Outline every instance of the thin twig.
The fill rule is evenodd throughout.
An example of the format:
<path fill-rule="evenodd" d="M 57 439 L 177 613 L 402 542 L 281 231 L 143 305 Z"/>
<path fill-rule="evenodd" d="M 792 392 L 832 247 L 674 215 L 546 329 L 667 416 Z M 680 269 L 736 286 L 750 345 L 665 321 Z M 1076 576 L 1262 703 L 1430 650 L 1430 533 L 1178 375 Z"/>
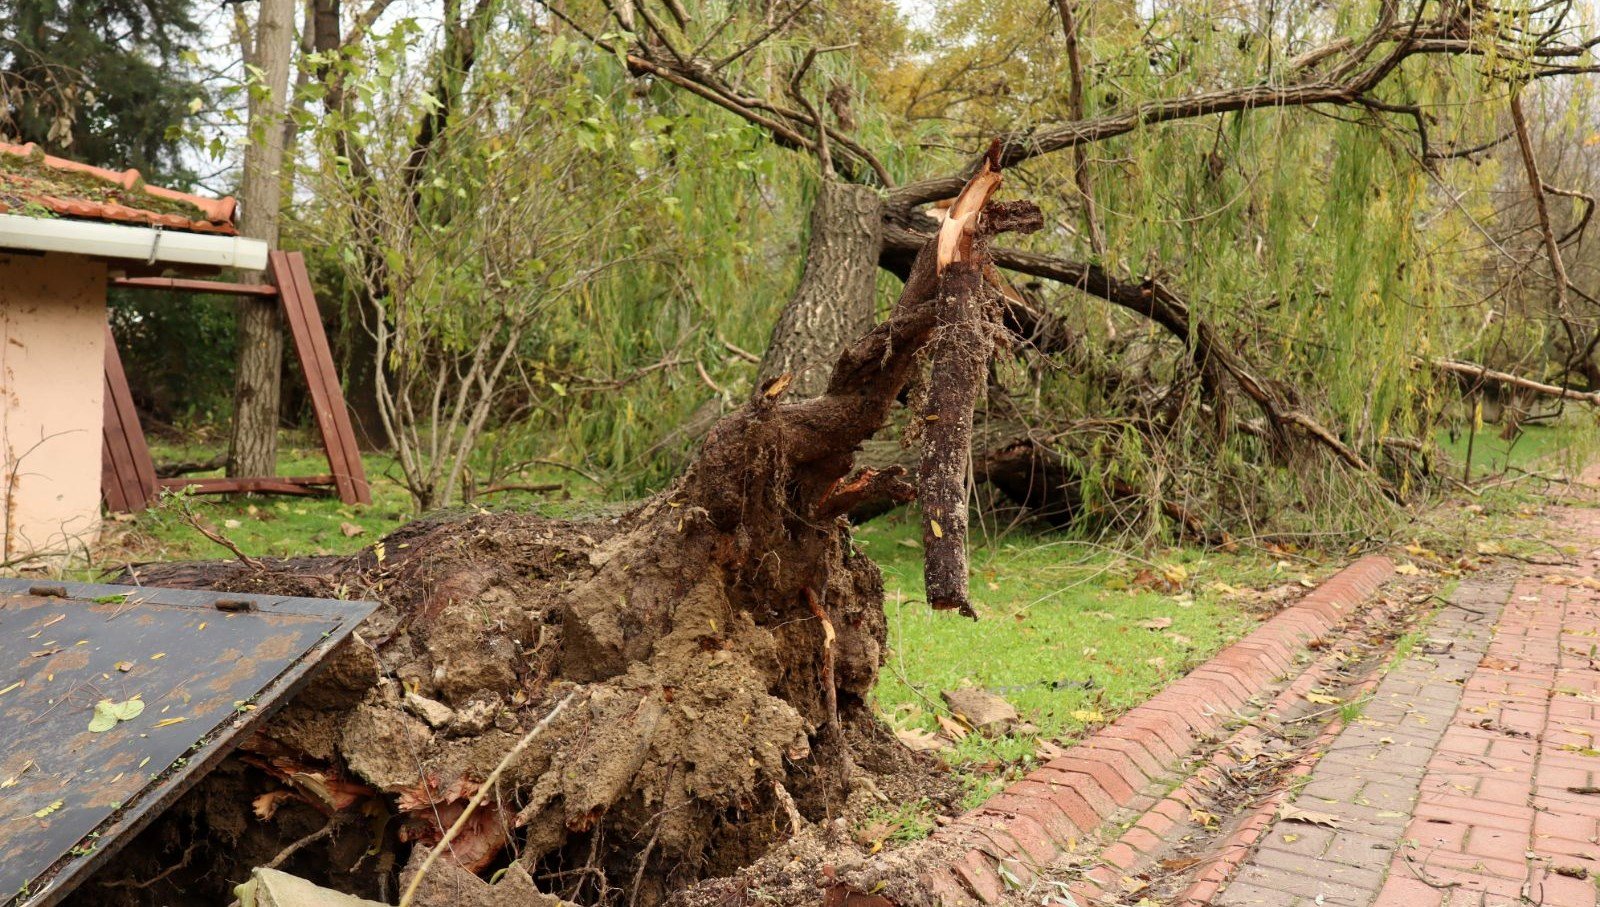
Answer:
<path fill-rule="evenodd" d="M 468 802 L 460 815 L 443 836 L 438 844 L 430 850 L 424 862 L 400 899 L 398 907 L 410 907 L 421 883 L 440 854 L 445 852 L 491 789 L 495 786 L 504 770 L 542 733 L 576 696 L 578 691 L 574 690 L 565 697 L 508 751 Z"/>

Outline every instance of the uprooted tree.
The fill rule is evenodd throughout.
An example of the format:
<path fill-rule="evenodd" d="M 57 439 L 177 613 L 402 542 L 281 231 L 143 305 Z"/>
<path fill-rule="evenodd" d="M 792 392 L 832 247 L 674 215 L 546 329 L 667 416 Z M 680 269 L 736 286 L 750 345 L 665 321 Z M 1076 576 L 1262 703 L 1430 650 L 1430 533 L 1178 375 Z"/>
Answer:
<path fill-rule="evenodd" d="M 1592 40 L 1564 2 L 1516 10 L 1461 3 L 1374 4 L 1368 26 L 1346 34 L 1345 8 L 1265 9 L 1265 24 L 1210 26 L 1240 48 L 1235 61 L 1189 91 L 1150 99 L 1122 86 L 1139 72 L 1097 86 L 1085 64 L 1075 3 L 1049 4 L 1062 28 L 1067 119 L 1005 124 L 1001 157 L 1007 166 L 1028 165 L 1041 199 L 1058 192 L 1083 225 L 1069 230 L 1063 213 L 1032 247 L 996 248 L 997 284 L 1043 278 L 1154 326 L 1181 355 L 1149 375 L 1125 368 L 1084 369 L 1128 347 L 1131 331 L 1111 342 L 1073 330 L 1063 313 L 1017 286 L 1007 287 L 1009 321 L 1036 373 L 1065 367 L 1084 377 L 1105 408 L 1073 420 L 1048 407 L 1004 406 L 990 412 L 979 476 L 1006 475 L 1016 480 L 1000 487 L 1023 504 L 1071 514 L 1073 489 L 1092 480 L 1094 451 L 1130 442 L 1180 489 L 1215 485 L 1188 507 L 1157 489 L 1102 481 L 1101 496 L 1144 496 L 1181 531 L 1206 538 L 1281 507 L 1284 497 L 1247 502 L 1261 464 L 1291 471 L 1290 483 L 1335 477 L 1329 500 L 1399 498 L 1414 483 L 1426 459 L 1417 455 L 1436 418 L 1431 356 L 1415 377 L 1407 374 L 1423 325 L 1407 324 L 1404 309 L 1451 293 L 1438 265 L 1401 250 L 1417 235 L 1404 223 L 1415 207 L 1430 206 L 1485 232 L 1466 209 L 1426 197 L 1428 179 L 1449 196 L 1440 168 L 1507 148 L 1507 167 L 1527 171 L 1540 216 L 1532 229 L 1546 241 L 1515 252 L 1502 245 L 1492 267 L 1539 281 L 1548 300 L 1519 311 L 1519 328 L 1534 336 L 1561 335 L 1549 363 L 1531 363 L 1550 385 L 1569 386 L 1591 372 L 1600 308 L 1567 274 L 1588 217 L 1570 230 L 1550 216 L 1544 196 L 1581 203 L 1586 196 L 1541 182 L 1521 100 L 1540 81 L 1593 71 Z M 631 74 L 706 101 L 762 129 L 776 144 L 817 156 L 822 171 L 804 272 L 775 329 L 761 375 L 792 372 L 813 388 L 871 304 L 872 273 L 880 267 L 900 276 L 969 172 L 897 183 L 885 151 L 854 126 L 838 76 L 817 77 L 818 62 L 826 18 L 806 2 L 767 4 L 765 21 L 733 10 L 620 0 L 582 4 L 540 0 L 551 13 L 598 47 L 625 60 Z M 1239 280 L 1186 288 L 1171 281 L 1169 262 L 1110 258 L 1095 192 L 1114 193 L 1115 183 L 1094 185 L 1085 149 L 1125 160 L 1136 137 L 1185 121 L 1215 123 L 1214 138 L 1172 148 L 1199 156 L 1122 164 L 1193 175 L 1191 184 L 1215 187 L 1192 211 L 1150 209 L 1163 195 L 1119 206 L 1134 217 L 1204 224 L 1208 209 L 1246 208 L 1225 244 L 1251 237 L 1257 252 L 1235 251 L 1225 264 L 1293 274 L 1301 285 L 1276 286 L 1256 311 L 1215 294 L 1240 291 Z M 1319 150 L 1354 163 L 1334 162 L 1326 195 L 1295 197 L 1292 188 L 1251 194 L 1251 183 L 1274 184 L 1268 169 L 1232 181 L 1229 143 L 1245 122 L 1297 110 L 1348 123 L 1346 145 Z M 1134 65 L 1180 77 L 1199 49 L 1152 36 L 1159 14 L 1127 26 Z M 1262 343 L 1269 309 L 1325 321 L 1349 362 L 1320 356 L 1317 335 L 1281 349 Z M 1326 245 L 1332 275 L 1318 273 L 1315 262 L 1274 262 L 1261 247 L 1293 248 L 1276 235 L 1321 222 L 1344 235 Z M 931 96 L 960 98 L 949 118 L 973 123 L 989 110 L 1012 111 L 1002 96 L 974 98 L 982 76 L 934 87 Z M 1015 45 L 963 61 L 966 74 L 1008 70 Z M 1482 144 L 1475 134 L 1509 108 L 1512 128 Z M 1396 162 L 1384 183 L 1367 165 L 1376 155 Z M 1451 346 L 1447 359 L 1487 349 L 1482 342 Z M 1256 207 L 1277 204 L 1289 198 L 1270 225 Z M 1393 232 L 1386 247 L 1349 239 Z M 763 54 L 769 77 L 740 67 Z M 1229 461 L 1247 463 L 1226 482 L 1217 482 Z M 1376 352 L 1377 370 L 1348 368 Z M 1052 169 L 1051 155 L 1073 154 L 1070 166 Z M 1031 54 L 1053 52 L 1024 35 Z M 1109 98 L 1088 111 L 1085 95 Z"/>
<path fill-rule="evenodd" d="M 821 395 L 788 400 L 789 374 L 779 375 L 711 431 L 693 465 L 675 485 L 623 516 L 574 523 L 507 514 L 420 521 L 351 558 L 141 567 L 139 582 L 246 590 L 373 596 L 387 605 L 339 655 L 335 665 L 137 845 L 125 865 L 132 880 L 103 881 L 99 893 L 216 899 L 216 886 L 274 858 L 313 877 L 369 894 L 392 894 L 396 864 L 436 843 L 519 737 L 567 695 L 571 704 L 512 762 L 441 861 L 441 880 L 510 866 L 509 886 L 530 884 L 573 901 L 651 903 L 700 878 L 730 874 L 800 827 L 838 813 L 855 786 L 887 786 L 917 773 L 914 760 L 877 722 L 865 702 L 885 654 L 883 591 L 878 567 L 854 550 L 844 513 L 868 494 L 912 495 L 898 472 L 853 468 L 858 447 L 882 428 L 912 374 L 925 366 L 942 374 L 919 416 L 927 423 L 917 493 L 923 501 L 927 581 L 931 606 L 968 613 L 965 517 L 972 406 L 1002 331 L 1003 293 L 991 282 L 990 241 L 996 234 L 1038 229 L 1039 212 L 1031 203 L 990 201 L 1000 182 L 997 147 L 952 206 L 943 228 L 919 253 L 894 311 L 840 354 Z M 303 833 L 315 843 L 282 853 Z M 228 842 L 195 860 L 205 842 Z"/>

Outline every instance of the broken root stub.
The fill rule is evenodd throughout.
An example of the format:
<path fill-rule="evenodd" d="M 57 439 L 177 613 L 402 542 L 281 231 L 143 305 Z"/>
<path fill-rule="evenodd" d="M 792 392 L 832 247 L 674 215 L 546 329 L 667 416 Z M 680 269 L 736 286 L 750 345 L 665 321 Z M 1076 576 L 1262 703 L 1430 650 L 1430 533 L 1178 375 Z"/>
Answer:
<path fill-rule="evenodd" d="M 396 869 L 439 840 L 506 753 L 566 695 L 573 703 L 510 765 L 436 865 L 480 895 L 491 877 L 527 879 L 545 895 L 580 903 L 652 907 L 703 879 L 733 876 L 792 835 L 791 807 L 816 829 L 851 809 L 877 807 L 871 791 L 954 804 L 959 795 L 936 759 L 909 753 L 865 704 L 885 655 L 886 625 L 879 568 L 855 550 L 842 513 L 857 492 L 909 493 L 895 471 L 851 475 L 857 448 L 885 425 L 924 348 L 939 345 L 960 369 L 936 378 L 929 414 L 956 426 L 941 445 L 959 440 L 978 388 L 943 389 L 942 382 L 981 384 L 996 295 L 983 280 L 990 231 L 1038 223 L 1037 210 L 1017 203 L 968 218 L 959 260 L 937 275 L 934 243 L 925 246 L 890 317 L 841 353 L 824 395 L 792 403 L 764 393 L 714 427 L 688 473 L 665 492 L 627 513 L 567 522 L 514 513 L 421 519 L 354 556 L 215 566 L 179 565 L 139 568 L 139 581 L 257 592 L 360 595 L 385 604 L 320 677 L 243 749 L 242 762 L 213 775 L 135 843 L 123 865 L 128 879 L 152 879 L 198 840 L 206 857 L 146 888 L 107 888 L 116 904 L 154 897 L 173 905 L 215 903 L 225 879 L 238 880 L 336 813 L 362 815 L 323 845 L 298 850 L 283 868 L 335 887 L 380 900 L 400 889 Z M 965 611 L 965 467 L 956 483 L 942 447 L 919 479 L 925 503 L 944 516 L 928 555 L 930 599 Z M 283 790 L 268 821 L 249 816 L 249 802 Z"/>

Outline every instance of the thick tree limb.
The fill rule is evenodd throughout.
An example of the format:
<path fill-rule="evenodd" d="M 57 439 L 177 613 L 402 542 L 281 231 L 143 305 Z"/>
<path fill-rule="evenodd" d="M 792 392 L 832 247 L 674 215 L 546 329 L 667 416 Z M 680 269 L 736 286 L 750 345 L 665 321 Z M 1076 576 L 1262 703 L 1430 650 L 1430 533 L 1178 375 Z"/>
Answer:
<path fill-rule="evenodd" d="M 1291 60 L 1290 71 L 1301 80 L 1281 85 L 1257 85 L 1223 89 L 1146 102 L 1129 110 L 1071 122 L 1052 124 L 1003 138 L 1001 161 L 1007 168 L 1041 155 L 1110 139 L 1146 126 L 1239 111 L 1319 105 L 1364 106 L 1373 99 L 1363 97 L 1384 80 L 1409 57 L 1421 55 L 1471 55 L 1500 54 L 1530 63 L 1533 78 L 1595 70 L 1591 65 L 1553 65 L 1551 61 L 1585 56 L 1590 46 L 1562 44 L 1546 40 L 1529 47 L 1519 43 L 1526 37 L 1488 19 L 1488 12 L 1461 13 L 1458 18 L 1426 24 L 1395 24 L 1392 3 L 1384 20 L 1359 41 L 1343 37 Z M 965 178 L 954 175 L 906 184 L 890 194 L 889 207 L 907 209 L 955 195 Z M 1488 32 L 1487 39 L 1461 37 L 1474 32 Z M 1389 45 L 1388 54 L 1373 60 L 1383 45 Z"/>
<path fill-rule="evenodd" d="M 1374 468 L 1357 452 L 1309 415 L 1286 402 L 1268 383 L 1256 376 L 1246 362 L 1218 337 L 1208 323 L 1194 316 L 1185 302 L 1156 279 L 1135 283 L 1117 279 L 1100 266 L 1011 249 L 993 248 L 989 253 L 996 266 L 1061 282 L 1156 322 L 1186 345 L 1206 391 L 1220 410 L 1223 404 L 1220 380 L 1225 376 L 1260 408 L 1281 440 L 1290 427 L 1328 449 L 1354 470 L 1376 475 Z M 885 234 L 886 255 L 914 240 L 917 234 L 900 227 Z"/>
<path fill-rule="evenodd" d="M 1541 395 L 1582 402 L 1594 406 L 1600 406 L 1600 392 L 1584 392 L 1561 386 L 1548 384 L 1474 363 L 1451 359 L 1434 358 L 1421 361 L 1434 370 L 1511 387 Z"/>

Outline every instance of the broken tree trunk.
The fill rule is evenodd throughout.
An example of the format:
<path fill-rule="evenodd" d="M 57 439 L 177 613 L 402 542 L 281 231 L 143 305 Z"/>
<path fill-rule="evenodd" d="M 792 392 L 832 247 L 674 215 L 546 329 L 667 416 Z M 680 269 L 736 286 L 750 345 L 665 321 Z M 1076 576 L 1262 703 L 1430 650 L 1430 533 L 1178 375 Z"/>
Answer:
<path fill-rule="evenodd" d="M 874 188 L 824 177 L 812 208 L 804 269 L 798 285 L 779 316 L 758 372 L 758 386 L 788 373 L 795 376 L 789 392 L 797 396 L 817 395 L 826 386 L 829 366 L 848 343 L 870 328 L 875 318 L 874 302 L 882 226 L 881 199 Z"/>
<path fill-rule="evenodd" d="M 926 243 L 889 318 L 844 349 L 821 396 L 788 403 L 781 378 L 715 426 L 688 472 L 668 490 L 627 514 L 577 523 L 509 513 L 416 521 L 355 556 L 269 563 L 141 568 L 139 582 L 376 598 L 386 605 L 322 677 L 246 746 L 241 764 L 218 773 L 131 848 L 127 872 L 149 878 L 172 864 L 172 848 L 209 839 L 258 842 L 219 849 L 137 894 L 173 904 L 216 903 L 220 881 L 246 875 L 249 861 L 335 818 L 360 813 L 325 849 L 306 847 L 286 869 L 372 897 L 392 891 L 393 869 L 438 843 L 494 771 L 499 777 L 438 862 L 486 875 L 509 864 L 564 900 L 604 904 L 631 879 L 630 903 L 650 907 L 675 888 L 746 865 L 796 828 L 796 815 L 815 822 L 837 814 L 861 771 L 886 786 L 935 773 L 888 736 L 865 703 L 884 656 L 886 625 L 879 569 L 854 549 L 842 515 L 861 494 L 887 487 L 907 492 L 894 470 L 852 472 L 857 448 L 881 429 L 925 351 L 996 316 L 998 293 L 983 280 L 991 233 L 1038 228 L 1038 210 L 1028 203 L 982 204 L 999 181 L 996 171 L 945 256 Z M 964 548 L 930 552 L 930 585 L 965 572 Z M 569 695 L 569 707 L 502 769 L 499 761 Z M 965 412 L 976 389 L 951 393 L 952 406 Z M 926 415 L 951 418 L 934 399 Z M 254 800 L 256 819 L 238 807 Z"/>

